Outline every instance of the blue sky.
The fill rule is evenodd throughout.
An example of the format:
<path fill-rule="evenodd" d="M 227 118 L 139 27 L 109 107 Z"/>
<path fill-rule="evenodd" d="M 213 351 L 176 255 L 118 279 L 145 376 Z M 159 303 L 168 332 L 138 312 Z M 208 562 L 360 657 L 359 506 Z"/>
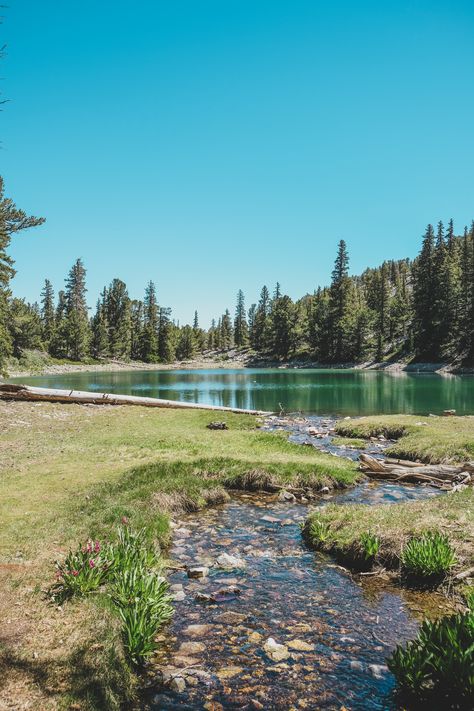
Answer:
<path fill-rule="evenodd" d="M 197 307 L 203 325 L 227 306 L 233 308 L 236 290 L 243 288 L 249 304 L 257 298 L 261 285 L 281 282 L 283 290 L 295 298 L 329 281 L 338 239 L 347 239 L 354 274 L 385 259 L 416 255 L 425 223 L 453 217 L 458 231 L 474 217 L 474 3 L 457 1 L 239 0 L 105 0 L 97 1 L 10 0 L 0 34 L 9 51 L 1 69 L 3 94 L 10 100 L 0 117 L 0 168 L 9 194 L 24 210 L 47 217 L 45 226 L 17 237 L 11 249 L 19 272 L 13 283 L 14 293 L 35 301 L 47 276 L 58 290 L 73 260 L 82 256 L 88 270 L 89 300 L 93 305 L 102 286 L 118 275 L 128 284 L 131 297 L 141 297 L 146 280 L 156 281 L 159 299 L 184 323 Z"/>

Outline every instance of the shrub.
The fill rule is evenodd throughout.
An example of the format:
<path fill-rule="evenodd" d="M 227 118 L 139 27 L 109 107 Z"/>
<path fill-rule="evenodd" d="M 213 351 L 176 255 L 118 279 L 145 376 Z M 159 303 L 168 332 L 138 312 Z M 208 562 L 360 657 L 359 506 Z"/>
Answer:
<path fill-rule="evenodd" d="M 456 559 L 454 551 L 447 536 L 436 532 L 427 532 L 418 537 L 414 537 L 408 541 L 403 550 L 401 559 L 402 567 L 406 573 L 413 576 L 426 578 L 444 576 L 455 563 Z"/>
<path fill-rule="evenodd" d="M 377 535 L 370 532 L 363 532 L 360 537 L 360 542 L 363 550 L 363 554 L 366 560 L 371 560 L 375 558 L 379 551 L 380 545 L 380 541 Z"/>
<path fill-rule="evenodd" d="M 459 614 L 444 618 L 435 622 L 423 621 L 417 638 L 404 647 L 398 646 L 387 661 L 388 666 L 396 678 L 399 690 L 419 701 L 427 701 L 436 699 L 439 708 L 469 708 L 465 704 L 472 700 L 474 693 L 474 613 L 471 611 L 465 614 Z M 443 706 L 443 700 L 449 701 L 449 706 Z"/>
<path fill-rule="evenodd" d="M 73 596 L 81 596 L 95 591 L 106 581 L 109 571 L 109 564 L 106 556 L 99 542 L 88 541 L 87 544 L 74 551 L 69 552 L 64 562 L 56 562 L 56 573 L 57 583 L 50 589 L 55 601 L 61 602 Z"/>

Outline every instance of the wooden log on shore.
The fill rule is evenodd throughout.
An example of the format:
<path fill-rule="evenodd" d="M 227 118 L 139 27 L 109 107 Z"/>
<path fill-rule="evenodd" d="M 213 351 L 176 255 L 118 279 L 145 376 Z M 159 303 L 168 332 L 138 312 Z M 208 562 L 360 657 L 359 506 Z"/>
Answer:
<path fill-rule="evenodd" d="M 472 480 L 472 476 L 468 469 L 469 464 L 453 465 L 436 464 L 432 465 L 420 464 L 415 467 L 411 466 L 405 462 L 400 462 L 388 459 L 382 461 L 363 453 L 359 457 L 361 470 L 370 477 L 390 481 L 399 482 L 403 481 L 419 483 L 432 483 L 439 486 L 447 484 L 451 486 L 470 483 Z"/>
<path fill-rule="evenodd" d="M 95 393 L 87 391 L 56 389 L 14 384 L 1 384 L 0 389 L 0 399 L 7 400 L 41 401 L 83 404 L 106 405 L 131 405 L 162 408 L 212 410 L 253 415 L 271 415 L 271 412 L 202 404 L 160 399 L 156 398 L 106 393 Z"/>

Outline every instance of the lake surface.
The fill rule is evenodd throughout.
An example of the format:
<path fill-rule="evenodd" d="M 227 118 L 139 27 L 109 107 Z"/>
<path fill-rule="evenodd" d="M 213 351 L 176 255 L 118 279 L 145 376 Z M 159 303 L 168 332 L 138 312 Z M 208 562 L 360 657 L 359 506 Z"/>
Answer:
<path fill-rule="evenodd" d="M 208 369 L 204 370 L 144 371 L 122 371 L 106 373 L 79 373 L 20 378 L 15 381 L 39 386 L 137 395 L 223 406 L 274 411 L 301 412 L 318 414 L 357 415 L 402 413 L 426 415 L 431 412 L 436 414 L 445 409 L 455 409 L 458 414 L 474 414 L 474 376 L 464 376 L 404 373 L 386 373 L 378 371 L 315 369 L 294 370 L 278 369 Z"/>

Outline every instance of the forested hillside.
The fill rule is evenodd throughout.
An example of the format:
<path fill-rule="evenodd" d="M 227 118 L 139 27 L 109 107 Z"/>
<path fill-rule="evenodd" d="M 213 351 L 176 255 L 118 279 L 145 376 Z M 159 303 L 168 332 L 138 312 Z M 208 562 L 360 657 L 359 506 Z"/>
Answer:
<path fill-rule="evenodd" d="M 246 309 L 244 293 L 239 289 L 234 315 L 227 309 L 206 330 L 200 327 L 197 311 L 190 325 L 180 325 L 173 319 L 171 309 L 159 304 L 155 284 L 151 281 L 145 286 L 143 301 L 130 298 L 125 282 L 117 278 L 103 288 L 91 315 L 87 299 L 86 270 L 81 258 L 75 262 L 57 294 L 47 278 L 38 303 L 31 304 L 11 294 L 9 284 L 15 270 L 7 249 L 14 232 L 42 223 L 41 219 L 28 217 L 3 195 L 3 184 L 0 199 L 0 366 L 4 367 L 9 357 L 21 358 L 27 350 L 44 351 L 54 358 L 80 361 L 91 359 L 135 360 L 156 363 L 187 359 L 205 351 L 225 351 L 231 348 L 249 349 L 266 359 L 304 358 L 322 363 L 347 363 L 408 357 L 421 361 L 453 361 L 472 362 L 474 357 L 474 224 L 456 237 L 452 220 L 445 226 L 439 221 L 436 230 L 429 224 L 422 240 L 421 251 L 415 260 L 387 261 L 356 276 L 349 276 L 349 256 L 345 241 L 340 240 L 330 285 L 318 288 L 295 302 L 277 284 L 272 293 L 263 285 L 258 301 Z"/>

